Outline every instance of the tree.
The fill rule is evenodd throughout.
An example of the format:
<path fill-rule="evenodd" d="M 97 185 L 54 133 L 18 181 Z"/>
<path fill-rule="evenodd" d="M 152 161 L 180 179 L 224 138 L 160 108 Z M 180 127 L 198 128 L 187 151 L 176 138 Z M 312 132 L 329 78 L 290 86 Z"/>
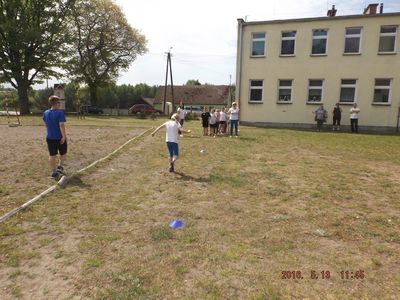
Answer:
<path fill-rule="evenodd" d="M 193 86 L 197 86 L 202 84 L 198 81 L 200 80 L 196 80 L 193 79 L 189 80 L 188 80 L 185 85 Z"/>
<path fill-rule="evenodd" d="M 76 6 L 74 10 L 74 22 L 71 28 L 76 38 L 74 42 L 77 53 L 71 61 L 74 65 L 71 74 L 88 85 L 90 93 L 91 104 L 97 105 L 97 89 L 103 85 L 113 83 L 119 75 L 120 71 L 127 69 L 137 56 L 143 54 L 147 51 L 145 37 L 129 25 L 121 9 L 110 0 L 81 0 Z"/>
<path fill-rule="evenodd" d="M 66 22 L 64 22 L 70 12 L 75 0 L 0 0 L 0 82 L 8 82 L 18 91 L 19 105 L 21 114 L 29 114 L 28 91 L 33 84 L 44 81 L 43 79 L 57 75 L 56 67 L 59 67 L 63 65 L 67 47 L 63 47 L 66 41 L 67 37 L 64 32 Z"/>

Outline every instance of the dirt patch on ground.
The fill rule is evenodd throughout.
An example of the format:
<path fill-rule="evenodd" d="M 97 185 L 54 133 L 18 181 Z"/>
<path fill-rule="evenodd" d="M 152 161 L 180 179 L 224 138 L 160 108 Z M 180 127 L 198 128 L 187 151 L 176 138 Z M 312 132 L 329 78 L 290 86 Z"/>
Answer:
<path fill-rule="evenodd" d="M 1 163 L 0 168 L 0 197 L 1 199 L 0 216 L 24 203 L 48 188 L 56 182 L 50 178 L 47 145 L 45 139 L 45 128 L 42 126 L 27 125 L 19 127 L 0 126 L 0 138 L 1 144 L 0 159 Z M 110 127 L 76 126 L 72 125 L 67 127 L 68 145 L 68 157 L 66 165 L 67 172 L 71 174 L 108 154 L 127 141 L 145 130 L 145 128 L 129 127 Z"/>

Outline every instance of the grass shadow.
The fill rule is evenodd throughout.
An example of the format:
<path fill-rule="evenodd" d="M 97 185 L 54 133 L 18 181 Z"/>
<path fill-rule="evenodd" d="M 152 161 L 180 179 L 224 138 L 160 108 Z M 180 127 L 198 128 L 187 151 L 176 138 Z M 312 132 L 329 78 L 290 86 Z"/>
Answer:
<path fill-rule="evenodd" d="M 188 175 L 187 175 L 181 172 L 173 172 L 180 177 L 178 177 L 177 178 L 184 181 L 193 181 L 201 183 L 208 183 L 211 181 L 209 180 L 211 179 L 202 177 L 196 178 L 192 176 Z"/>
<path fill-rule="evenodd" d="M 73 175 L 68 178 L 68 186 L 74 186 L 83 188 L 87 187 L 91 186 L 90 185 L 83 182 L 79 175 Z"/>

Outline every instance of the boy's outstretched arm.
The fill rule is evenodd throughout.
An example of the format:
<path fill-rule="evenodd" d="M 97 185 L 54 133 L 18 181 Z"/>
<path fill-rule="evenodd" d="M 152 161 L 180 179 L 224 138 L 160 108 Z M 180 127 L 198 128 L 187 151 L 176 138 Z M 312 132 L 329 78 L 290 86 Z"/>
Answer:
<path fill-rule="evenodd" d="M 161 125 L 152 132 L 151 134 L 152 138 L 161 128 L 165 126 L 165 124 L 163 124 Z"/>

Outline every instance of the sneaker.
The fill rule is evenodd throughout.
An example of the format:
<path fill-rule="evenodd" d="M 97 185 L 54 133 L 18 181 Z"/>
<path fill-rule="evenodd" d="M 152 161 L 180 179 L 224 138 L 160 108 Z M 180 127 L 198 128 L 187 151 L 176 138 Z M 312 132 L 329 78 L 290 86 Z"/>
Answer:
<path fill-rule="evenodd" d="M 51 174 L 52 179 L 53 178 L 57 178 L 58 174 L 58 172 L 56 171 L 52 171 Z"/>
<path fill-rule="evenodd" d="M 57 167 L 57 172 L 62 173 L 60 174 L 65 174 L 65 171 L 64 166 L 60 165 Z"/>
<path fill-rule="evenodd" d="M 171 161 L 170 165 L 169 172 L 174 172 L 174 165 Z"/>

